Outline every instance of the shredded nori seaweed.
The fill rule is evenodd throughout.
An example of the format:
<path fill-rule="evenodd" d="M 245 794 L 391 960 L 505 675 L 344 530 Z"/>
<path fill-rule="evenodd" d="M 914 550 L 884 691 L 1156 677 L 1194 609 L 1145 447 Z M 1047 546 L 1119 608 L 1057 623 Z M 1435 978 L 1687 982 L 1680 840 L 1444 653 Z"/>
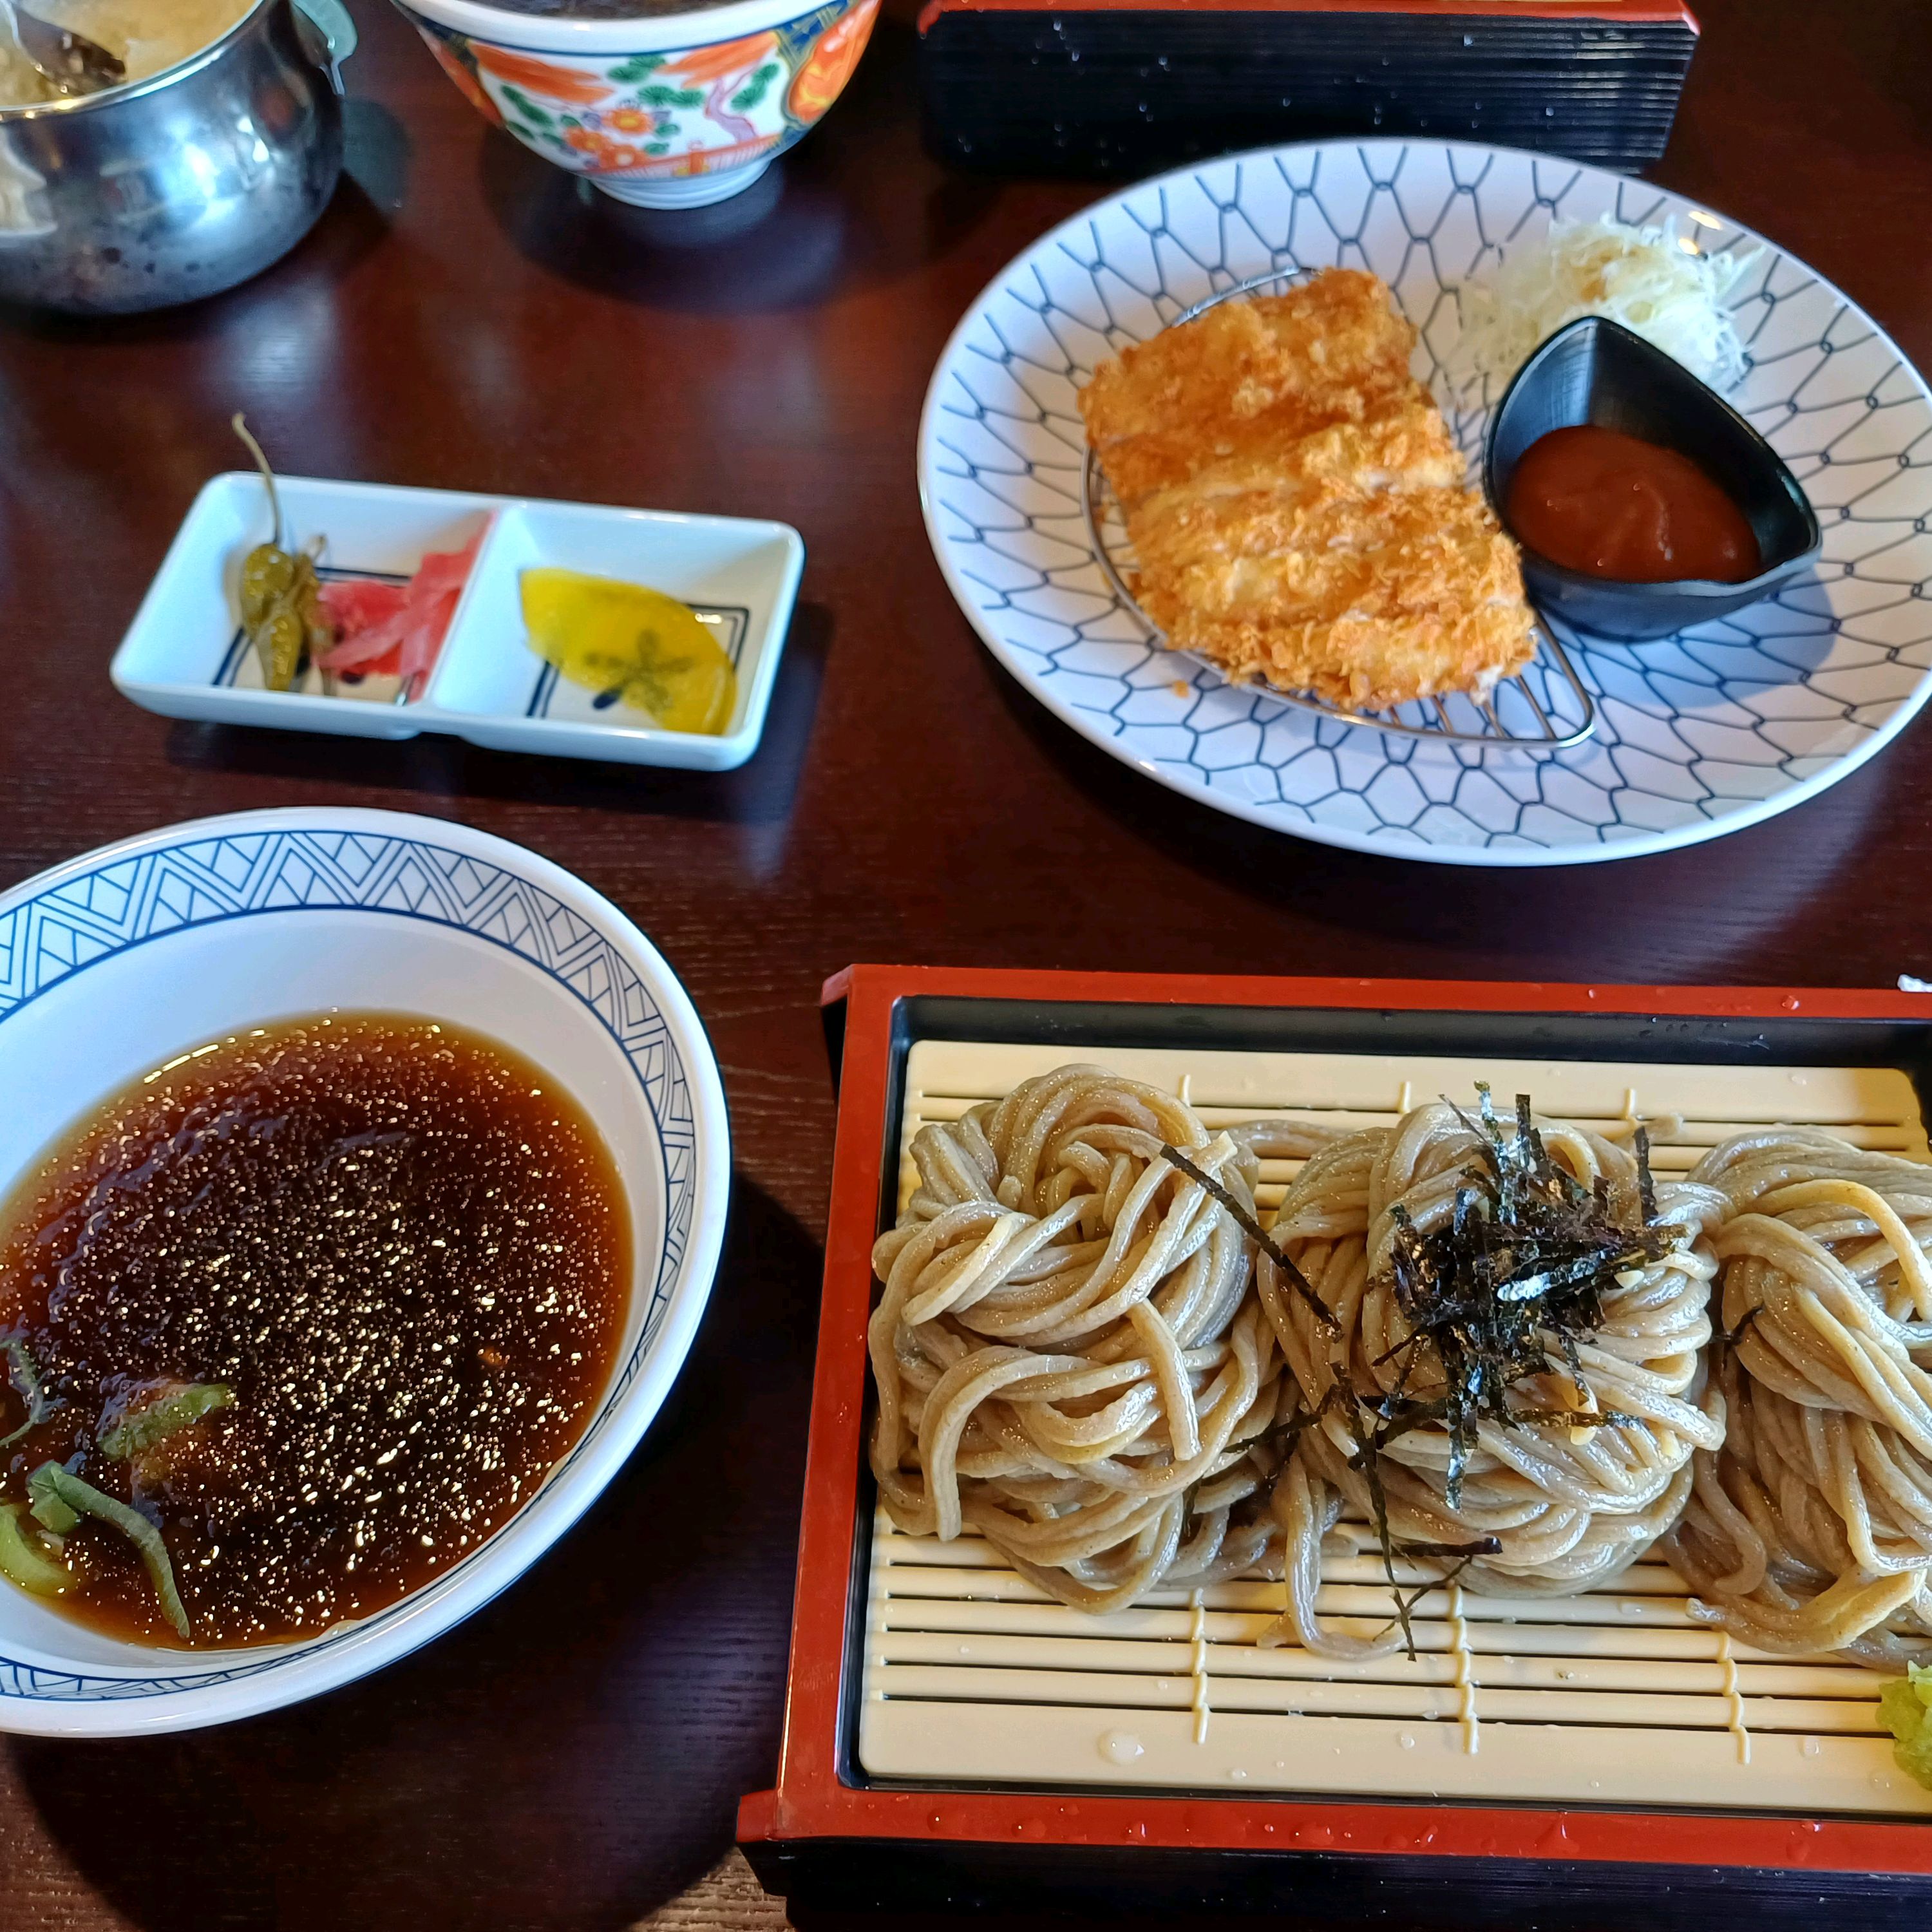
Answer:
<path fill-rule="evenodd" d="M 1518 1096 L 1514 1136 L 1504 1136 L 1486 1085 L 1478 1082 L 1478 1120 L 1456 1111 L 1478 1141 L 1446 1223 L 1425 1235 L 1398 1206 L 1388 1280 L 1411 1333 L 1379 1360 L 1402 1363 L 1396 1388 L 1372 1399 L 1336 1386 L 1357 1446 L 1350 1464 L 1360 1470 L 1369 1492 L 1372 1520 L 1409 1655 L 1415 1654 L 1409 1614 L 1424 1592 L 1405 1598 L 1395 1579 L 1395 1556 L 1459 1557 L 1454 1570 L 1425 1588 L 1447 1586 L 1474 1558 L 1500 1549 L 1493 1538 L 1464 1545 L 1397 1544 L 1391 1540 L 1378 1462 L 1381 1451 L 1413 1427 L 1439 1422 L 1450 1438 L 1444 1497 L 1450 1510 L 1460 1506 L 1462 1480 L 1484 1420 L 1514 1429 L 1532 1424 L 1585 1428 L 1631 1424 L 1635 1418 L 1594 1406 L 1577 1348 L 1601 1327 L 1603 1294 L 1622 1272 L 1658 1261 L 1679 1238 L 1676 1228 L 1660 1225 L 1646 1135 L 1640 1126 L 1634 1140 L 1640 1219 L 1620 1220 L 1604 1180 L 1588 1188 L 1548 1154 L 1526 1096 Z M 1510 1390 L 1532 1376 L 1567 1371 L 1585 1407 L 1572 1410 L 1516 1406 Z M 1420 1400 L 1407 1394 L 1410 1382 L 1426 1354 L 1439 1370 L 1440 1392 Z"/>
<path fill-rule="evenodd" d="M 1745 1311 L 1734 1327 L 1727 1329 L 1718 1328 L 1713 1335 L 1714 1347 L 1735 1349 L 1747 1330 L 1763 1312 L 1762 1304 L 1754 1304 Z"/>
<path fill-rule="evenodd" d="M 1437 1359 L 1443 1386 L 1442 1418 L 1450 1438 L 1444 1501 L 1458 1508 L 1463 1476 L 1482 1420 L 1512 1427 L 1540 1421 L 1590 1427 L 1630 1419 L 1589 1407 L 1576 1412 L 1516 1408 L 1508 1400 L 1510 1389 L 1528 1378 L 1566 1368 L 1582 1404 L 1592 1402 L 1576 1348 L 1601 1326 L 1603 1293 L 1621 1273 L 1658 1261 L 1674 1243 L 1676 1230 L 1653 1226 L 1657 1210 L 1646 1137 L 1640 1128 L 1636 1142 L 1640 1219 L 1619 1220 L 1604 1180 L 1588 1188 L 1550 1156 L 1532 1119 L 1528 1096 L 1518 1096 L 1514 1136 L 1504 1135 L 1486 1085 L 1478 1084 L 1480 1123 L 1462 1117 L 1478 1142 L 1447 1225 L 1424 1235 L 1397 1208 L 1389 1274 L 1398 1306 L 1412 1332 L 1403 1345 L 1410 1360 L 1425 1346 Z"/>
<path fill-rule="evenodd" d="M 1168 1162 L 1204 1188 L 1222 1205 L 1244 1230 L 1272 1259 L 1312 1311 L 1324 1332 L 1331 1336 L 1340 1334 L 1340 1324 L 1298 1268 L 1267 1233 L 1250 1210 L 1226 1187 L 1172 1145 L 1163 1144 L 1160 1151 Z"/>
<path fill-rule="evenodd" d="M 1416 1655 L 1410 1613 L 1429 1589 L 1448 1587 L 1478 1557 L 1499 1553 L 1501 1542 L 1489 1535 L 1460 1543 L 1397 1542 L 1391 1535 L 1379 1465 L 1380 1452 L 1411 1429 L 1440 1422 L 1450 1436 L 1444 1501 L 1456 1509 L 1480 1421 L 1586 1428 L 1632 1424 L 1636 1418 L 1594 1406 L 1577 1348 L 1601 1326 L 1603 1293 L 1621 1272 L 1661 1259 L 1681 1232 L 1660 1221 L 1646 1130 L 1635 1130 L 1639 1218 L 1620 1220 L 1604 1180 L 1588 1188 L 1548 1154 L 1526 1096 L 1517 1096 L 1514 1136 L 1505 1136 L 1486 1083 L 1478 1082 L 1478 1119 L 1454 1109 L 1478 1142 L 1446 1225 L 1424 1235 L 1398 1205 L 1388 1278 L 1410 1333 L 1376 1363 L 1402 1362 L 1395 1388 L 1370 1398 L 1337 1381 L 1316 1409 L 1303 1411 L 1256 1439 L 1292 1451 L 1300 1431 L 1333 1406 L 1342 1415 L 1356 1448 L 1349 1463 L 1361 1472 L 1369 1493 L 1371 1520 L 1409 1656 Z M 1174 1148 L 1162 1146 L 1163 1157 L 1213 1195 L 1272 1260 L 1331 1336 L 1340 1325 L 1303 1274 L 1234 1196 Z M 1508 1391 L 1532 1376 L 1567 1370 L 1583 1408 L 1513 1406 Z M 1445 1574 L 1406 1595 L 1396 1576 L 1396 1557 L 1456 1559 Z M 1407 1392 L 1424 1352 L 1433 1354 L 1442 1388 L 1425 1400 Z M 1756 1310 L 1725 1340 L 1735 1342 Z"/>

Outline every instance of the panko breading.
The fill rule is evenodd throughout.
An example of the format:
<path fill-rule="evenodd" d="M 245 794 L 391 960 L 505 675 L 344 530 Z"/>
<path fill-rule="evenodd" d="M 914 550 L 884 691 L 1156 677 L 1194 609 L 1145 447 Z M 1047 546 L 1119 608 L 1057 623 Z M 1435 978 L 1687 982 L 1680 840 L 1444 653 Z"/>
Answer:
<path fill-rule="evenodd" d="M 1390 490 L 1376 496 L 1268 488 L 1220 491 L 1218 470 L 1156 497 L 1140 517 L 1138 600 L 1174 646 L 1208 657 L 1234 678 L 1316 694 L 1352 709 L 1382 709 L 1415 698 L 1458 691 L 1486 694 L 1499 676 L 1520 670 L 1534 649 L 1515 549 L 1478 497 L 1459 486 Z"/>
<path fill-rule="evenodd" d="M 1478 494 L 1464 487 L 1465 464 L 1436 404 L 1408 370 L 1415 332 L 1394 310 L 1385 285 L 1366 272 L 1331 269 L 1281 296 L 1226 303 L 1102 366 L 1080 397 L 1090 438 L 1123 508 L 1137 556 L 1136 596 L 1174 647 L 1208 657 L 1232 675 L 1368 710 L 1459 690 L 1482 694 L 1527 663 L 1536 644 L 1516 550 Z"/>
<path fill-rule="evenodd" d="M 1386 286 L 1365 271 L 1330 270 L 1280 296 L 1222 303 L 1187 324 L 1166 331 L 1098 368 L 1078 398 L 1090 441 L 1123 506 L 1130 509 L 1148 492 L 1189 478 L 1204 465 L 1261 446 L 1276 446 L 1329 425 L 1364 420 L 1426 398 L 1408 369 L 1416 333 L 1392 308 Z"/>

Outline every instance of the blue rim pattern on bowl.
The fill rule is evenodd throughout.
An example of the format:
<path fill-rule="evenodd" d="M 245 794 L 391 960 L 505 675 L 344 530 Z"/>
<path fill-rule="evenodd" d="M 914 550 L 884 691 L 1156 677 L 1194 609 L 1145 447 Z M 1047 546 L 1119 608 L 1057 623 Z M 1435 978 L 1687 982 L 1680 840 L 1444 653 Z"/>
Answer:
<path fill-rule="evenodd" d="M 640 1337 L 605 1393 L 600 1414 L 634 1379 L 662 1320 L 685 1250 L 694 1199 L 694 1120 L 686 1072 L 668 1025 L 638 975 L 605 938 L 542 887 L 472 855 L 414 838 L 314 830 L 188 837 L 181 844 L 109 861 L 0 912 L 0 1026 L 38 996 L 98 962 L 185 928 L 311 910 L 374 911 L 459 928 L 512 952 L 550 975 L 595 1013 L 626 1054 L 658 1130 L 665 1189 L 664 1248 Z M 164 1677 L 60 1672 L 0 1655 L 0 1700 L 90 1701 L 151 1697 L 233 1682 L 302 1662 L 447 1592 L 491 1546 L 488 1539 L 442 1576 L 376 1614 L 313 1640 L 242 1664 Z M 548 1488 L 584 1453 L 598 1426 L 596 1418 L 544 1483 Z"/>

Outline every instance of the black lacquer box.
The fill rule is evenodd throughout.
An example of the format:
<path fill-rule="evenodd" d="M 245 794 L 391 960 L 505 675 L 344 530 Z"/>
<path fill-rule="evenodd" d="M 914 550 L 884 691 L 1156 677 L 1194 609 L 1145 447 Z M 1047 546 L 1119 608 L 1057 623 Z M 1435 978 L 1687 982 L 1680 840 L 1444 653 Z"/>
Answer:
<path fill-rule="evenodd" d="M 932 0 L 920 16 L 921 91 L 928 142 L 938 158 L 956 165 L 997 170 L 1130 178 L 1198 158 L 1272 144 L 1353 134 L 1436 136 L 1529 148 L 1632 171 L 1663 154 L 1698 35 L 1695 18 L 1675 0 Z"/>

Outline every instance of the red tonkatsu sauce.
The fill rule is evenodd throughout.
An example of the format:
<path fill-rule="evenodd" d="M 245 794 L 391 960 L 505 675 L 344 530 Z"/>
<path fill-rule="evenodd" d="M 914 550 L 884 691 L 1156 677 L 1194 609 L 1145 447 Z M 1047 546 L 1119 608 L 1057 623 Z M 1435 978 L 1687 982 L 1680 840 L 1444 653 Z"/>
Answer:
<path fill-rule="evenodd" d="M 1582 425 L 1552 430 L 1531 446 L 1518 463 L 1509 488 L 1506 518 L 1522 543 L 1556 565 L 1588 575 L 1628 582 L 1664 582 L 1696 579 L 1736 583 L 1754 576 L 1761 567 L 1759 546 L 1747 518 L 1722 489 L 1690 459 L 1675 451 L 1608 428 Z"/>

